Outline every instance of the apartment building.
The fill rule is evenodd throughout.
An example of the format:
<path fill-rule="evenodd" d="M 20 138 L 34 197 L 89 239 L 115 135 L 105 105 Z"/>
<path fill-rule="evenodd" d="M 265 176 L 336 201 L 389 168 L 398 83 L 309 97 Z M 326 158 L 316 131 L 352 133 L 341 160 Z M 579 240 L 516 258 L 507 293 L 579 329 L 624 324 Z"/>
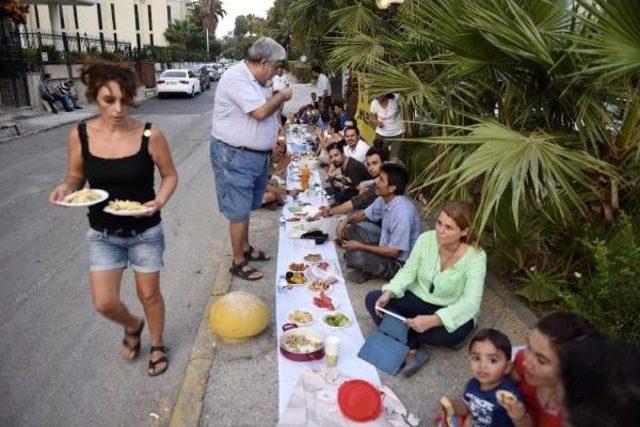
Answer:
<path fill-rule="evenodd" d="M 192 0 L 28 0 L 31 5 L 26 26 L 27 32 L 36 32 L 60 34 L 64 33 L 70 36 L 93 37 L 105 40 L 130 42 L 133 48 L 148 45 L 165 46 L 169 44 L 163 34 L 171 21 L 185 19 L 187 15 L 187 6 Z"/>

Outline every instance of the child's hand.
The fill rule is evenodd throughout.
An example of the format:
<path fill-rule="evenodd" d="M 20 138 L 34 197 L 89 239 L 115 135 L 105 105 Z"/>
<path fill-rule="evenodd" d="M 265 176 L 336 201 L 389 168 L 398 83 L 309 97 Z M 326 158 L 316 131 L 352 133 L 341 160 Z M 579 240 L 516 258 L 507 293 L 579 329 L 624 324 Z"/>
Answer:
<path fill-rule="evenodd" d="M 505 390 L 498 390 L 496 393 L 497 400 L 500 405 L 504 407 L 508 414 L 510 418 L 514 421 L 518 421 L 523 419 L 526 413 L 526 409 L 523 403 L 518 400 L 516 396 L 509 392 Z"/>

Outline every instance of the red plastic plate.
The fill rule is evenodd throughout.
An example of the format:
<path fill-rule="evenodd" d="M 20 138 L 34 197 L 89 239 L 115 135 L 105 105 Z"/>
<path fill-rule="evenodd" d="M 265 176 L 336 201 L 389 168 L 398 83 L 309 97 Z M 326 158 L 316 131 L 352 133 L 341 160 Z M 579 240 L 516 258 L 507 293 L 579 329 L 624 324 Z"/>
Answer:
<path fill-rule="evenodd" d="M 343 383 L 338 390 L 338 403 L 341 410 L 345 416 L 354 421 L 362 422 L 369 421 L 376 419 L 380 413 L 382 408 L 381 396 L 379 391 L 375 386 L 364 380 L 350 380 Z"/>

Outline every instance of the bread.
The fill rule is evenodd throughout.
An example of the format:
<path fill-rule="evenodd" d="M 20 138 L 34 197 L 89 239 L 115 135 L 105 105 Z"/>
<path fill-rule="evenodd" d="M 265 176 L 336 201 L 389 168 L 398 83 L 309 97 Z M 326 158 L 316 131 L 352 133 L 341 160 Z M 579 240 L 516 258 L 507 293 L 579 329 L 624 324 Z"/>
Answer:
<path fill-rule="evenodd" d="M 518 401 L 517 397 L 512 393 L 506 390 L 498 390 L 496 393 L 496 398 L 499 404 L 504 407 L 512 405 Z"/>

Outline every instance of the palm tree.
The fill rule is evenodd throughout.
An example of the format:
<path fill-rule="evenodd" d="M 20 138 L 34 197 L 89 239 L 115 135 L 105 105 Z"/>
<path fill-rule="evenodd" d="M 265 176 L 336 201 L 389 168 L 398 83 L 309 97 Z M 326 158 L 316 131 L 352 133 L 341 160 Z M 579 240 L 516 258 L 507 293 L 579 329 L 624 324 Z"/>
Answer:
<path fill-rule="evenodd" d="M 221 0 L 198 0 L 197 2 L 193 3 L 191 12 L 194 18 L 203 29 L 208 29 L 210 34 L 215 34 L 219 21 L 228 13 L 224 9 Z"/>

